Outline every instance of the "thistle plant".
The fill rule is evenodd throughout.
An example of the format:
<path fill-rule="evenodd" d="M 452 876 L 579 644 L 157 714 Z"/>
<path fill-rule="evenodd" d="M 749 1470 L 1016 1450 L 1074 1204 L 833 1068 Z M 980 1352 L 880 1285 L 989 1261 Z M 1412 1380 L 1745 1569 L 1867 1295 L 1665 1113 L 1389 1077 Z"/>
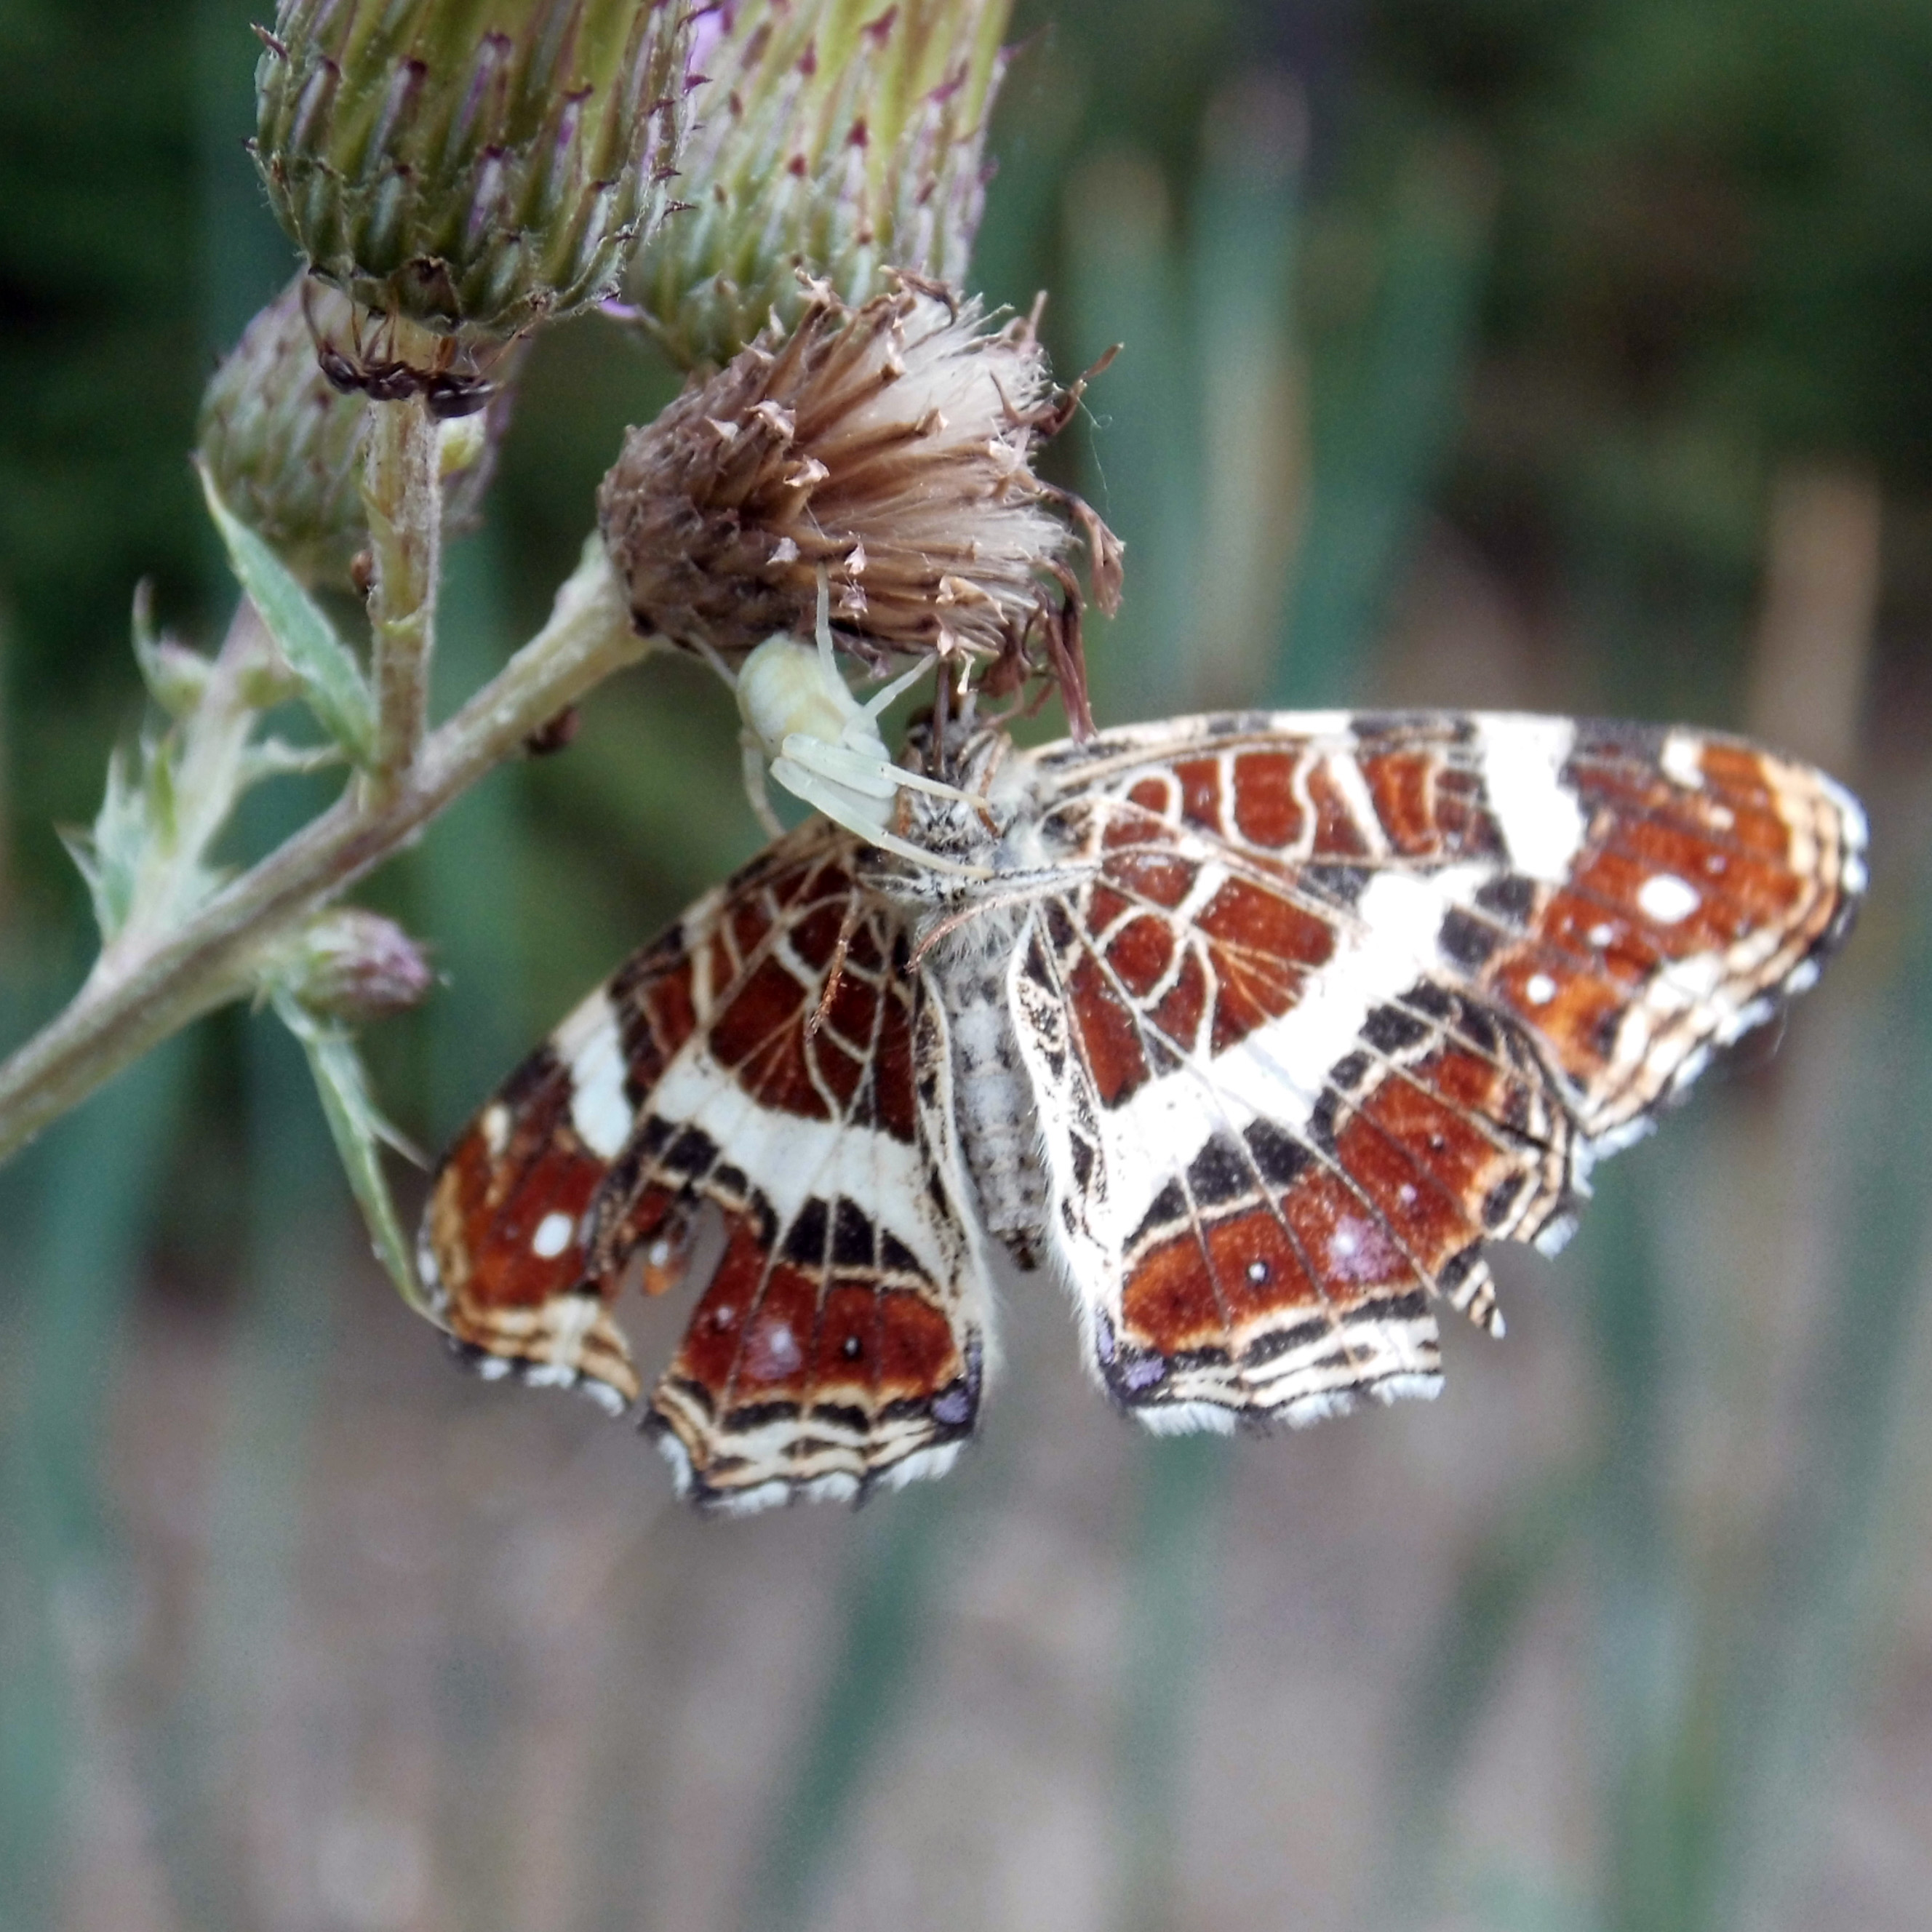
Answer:
<path fill-rule="evenodd" d="M 374 1102 L 357 1030 L 433 993 L 432 954 L 389 920 L 340 902 L 476 780 L 538 740 L 595 685 L 671 638 L 728 659 L 768 632 L 805 623 L 820 561 L 836 576 L 839 643 L 863 670 L 908 652 L 952 656 L 989 692 L 1058 676 L 1084 723 L 1069 520 L 1087 536 L 1101 599 L 1117 594 L 1118 550 L 1094 518 L 1033 475 L 1031 452 L 1068 412 L 1028 321 L 994 322 L 928 274 L 960 271 L 978 214 L 984 112 L 998 76 L 1004 4 L 936 0 L 866 23 L 843 0 L 732 8 L 712 22 L 712 52 L 743 80 L 777 46 L 794 75 L 846 50 L 838 86 L 751 87 L 682 151 L 693 16 L 658 1 L 283 0 L 259 61 L 257 166 L 303 266 L 214 374 L 204 399 L 194 460 L 241 597 L 232 626 L 211 655 L 157 630 L 146 592 L 135 598 L 134 650 L 160 722 L 112 762 L 95 824 L 70 842 L 90 889 L 102 945 L 68 1007 L 0 1066 L 0 1158 L 166 1037 L 226 1002 L 267 1004 L 302 1041 L 376 1248 L 412 1306 L 423 1306 L 385 1178 L 381 1146 L 405 1146 Z M 599 500 L 602 518 L 540 630 L 440 727 L 427 716 L 443 536 L 480 497 L 521 345 L 534 329 L 609 294 L 641 245 L 666 316 L 718 315 L 724 287 L 767 291 L 754 344 L 708 324 L 704 369 L 657 424 L 629 433 Z M 224 866 L 220 842 L 244 795 L 290 772 L 341 774 L 335 802 L 247 870 Z M 923 172 L 920 214 L 879 196 L 892 169 L 834 163 L 856 124 Z M 752 184 L 768 149 L 811 158 L 778 223 Z M 362 596 L 367 621 L 344 634 L 343 592 Z"/>

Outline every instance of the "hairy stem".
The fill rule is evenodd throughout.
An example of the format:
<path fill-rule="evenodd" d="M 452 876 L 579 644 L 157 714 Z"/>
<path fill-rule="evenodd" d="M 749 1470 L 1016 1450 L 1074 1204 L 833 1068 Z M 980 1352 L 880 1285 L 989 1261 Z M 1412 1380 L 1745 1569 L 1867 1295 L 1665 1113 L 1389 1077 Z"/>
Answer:
<path fill-rule="evenodd" d="M 370 536 L 374 577 L 369 602 L 377 718 L 376 760 L 368 784 L 380 800 L 398 788 L 424 736 L 440 559 L 441 503 L 437 428 L 422 396 L 371 404 L 362 494 Z"/>
<path fill-rule="evenodd" d="M 607 676 L 645 655 L 655 644 L 632 631 L 624 597 L 600 546 L 593 538 L 579 568 L 560 589 L 550 620 L 491 682 L 430 736 L 386 791 L 359 785 L 266 858 L 212 897 L 184 922 L 117 956 L 110 979 L 91 978 L 64 1012 L 0 1066 L 0 1160 L 10 1156 L 46 1126 L 158 1043 L 196 1018 L 250 990 L 256 964 L 267 945 L 378 866 L 473 782 L 518 751 L 524 740 Z"/>

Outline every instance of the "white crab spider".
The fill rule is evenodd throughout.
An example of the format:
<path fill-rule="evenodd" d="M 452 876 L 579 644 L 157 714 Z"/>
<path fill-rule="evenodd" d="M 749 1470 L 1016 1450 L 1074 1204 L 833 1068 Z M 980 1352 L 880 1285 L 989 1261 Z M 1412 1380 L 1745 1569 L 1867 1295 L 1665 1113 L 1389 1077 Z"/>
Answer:
<path fill-rule="evenodd" d="M 773 635 L 753 650 L 733 680 L 744 728 L 742 737 L 746 792 L 763 826 L 775 837 L 784 830 L 771 806 L 765 781 L 767 760 L 772 778 L 830 819 L 883 850 L 926 867 L 983 877 L 985 868 L 970 866 L 912 844 L 889 830 L 897 793 L 902 786 L 972 805 L 968 794 L 893 764 L 878 729 L 878 716 L 928 668 L 922 661 L 861 704 L 837 670 L 829 620 L 829 585 L 820 570 L 814 646 L 784 633 Z"/>

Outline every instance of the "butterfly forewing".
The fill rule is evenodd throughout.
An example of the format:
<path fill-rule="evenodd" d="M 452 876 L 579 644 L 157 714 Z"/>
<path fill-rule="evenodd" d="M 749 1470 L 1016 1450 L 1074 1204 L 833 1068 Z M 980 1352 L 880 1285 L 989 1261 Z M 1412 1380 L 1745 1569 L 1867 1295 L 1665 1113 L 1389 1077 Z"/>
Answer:
<path fill-rule="evenodd" d="M 1829 779 L 1733 741 L 1691 733 L 1510 716 L 1351 718 L 1278 714 L 1180 721 L 1040 753 L 1030 776 L 1040 862 L 1070 881 L 1034 905 L 1010 982 L 1018 1040 L 1039 1094 L 1054 1193 L 1052 1233 L 1076 1288 L 1097 1373 L 1115 1397 L 1157 1427 L 1228 1426 L 1238 1419 L 1309 1420 L 1360 1399 L 1434 1393 L 1437 1374 L 1433 1294 L 1498 1328 L 1480 1246 L 1486 1238 L 1561 1240 L 1591 1156 L 1627 1139 L 1723 1045 L 1766 1016 L 1779 992 L 1808 982 L 1862 885 L 1862 819 Z"/>
<path fill-rule="evenodd" d="M 591 996 L 489 1103 L 445 1157 L 426 1220 L 425 1258 L 452 1335 L 487 1372 L 590 1386 L 622 1408 L 640 1387 L 609 1306 L 638 1256 L 647 1290 L 709 1269 L 680 1348 L 655 1389 L 648 1414 L 690 1496 L 725 1508 L 756 1508 L 802 1494 L 847 1495 L 944 1467 L 976 1421 L 983 1356 L 982 1281 L 954 1133 L 944 1019 L 907 967 L 908 934 L 894 907 L 855 885 L 850 836 L 817 821 L 783 839 Z"/>

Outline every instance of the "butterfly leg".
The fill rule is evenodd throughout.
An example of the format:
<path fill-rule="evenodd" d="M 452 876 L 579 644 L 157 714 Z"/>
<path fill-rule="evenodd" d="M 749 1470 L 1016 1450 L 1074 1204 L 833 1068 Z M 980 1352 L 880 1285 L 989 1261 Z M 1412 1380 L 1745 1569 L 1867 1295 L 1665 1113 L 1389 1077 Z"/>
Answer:
<path fill-rule="evenodd" d="M 838 986 L 861 909 L 861 902 L 856 893 L 848 899 L 824 979 L 824 989 L 816 1007 L 804 1030 L 806 1040 L 813 1038 L 823 1026 Z"/>

